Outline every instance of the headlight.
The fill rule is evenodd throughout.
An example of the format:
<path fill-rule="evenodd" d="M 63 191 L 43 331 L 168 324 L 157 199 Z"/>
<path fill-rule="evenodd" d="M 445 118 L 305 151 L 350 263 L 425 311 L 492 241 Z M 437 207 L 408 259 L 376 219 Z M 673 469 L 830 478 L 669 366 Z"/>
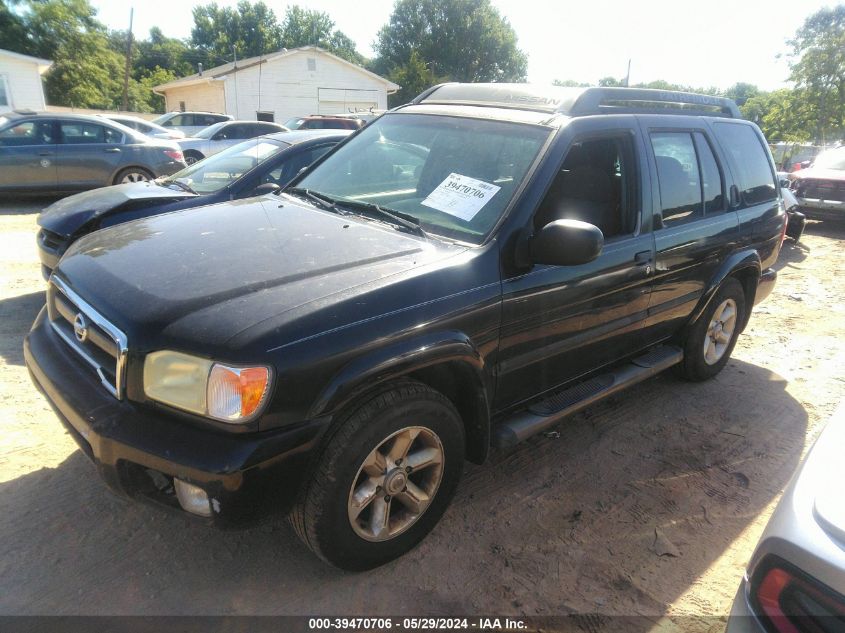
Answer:
<path fill-rule="evenodd" d="M 149 398 L 180 409 L 226 422 L 236 423 L 246 421 L 256 414 L 266 399 L 270 380 L 270 370 L 266 367 L 233 367 L 174 351 L 158 351 L 146 355 L 143 374 L 144 392 Z"/>

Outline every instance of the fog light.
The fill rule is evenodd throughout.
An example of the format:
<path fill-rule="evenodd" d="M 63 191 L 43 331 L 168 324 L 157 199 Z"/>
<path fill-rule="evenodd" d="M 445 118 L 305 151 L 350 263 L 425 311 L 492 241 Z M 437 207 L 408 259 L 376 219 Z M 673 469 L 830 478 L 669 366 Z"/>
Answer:
<path fill-rule="evenodd" d="M 199 516 L 208 517 L 212 516 L 212 507 L 208 495 L 202 488 L 174 478 L 174 485 L 178 501 L 184 510 Z"/>

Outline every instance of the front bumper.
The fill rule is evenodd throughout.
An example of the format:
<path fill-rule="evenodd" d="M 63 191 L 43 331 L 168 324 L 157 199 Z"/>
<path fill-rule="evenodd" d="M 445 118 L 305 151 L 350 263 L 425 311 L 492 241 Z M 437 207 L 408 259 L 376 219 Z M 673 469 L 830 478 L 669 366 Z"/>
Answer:
<path fill-rule="evenodd" d="M 845 219 L 845 201 L 810 198 L 804 198 L 796 196 L 799 208 L 801 212 L 811 219 Z"/>
<path fill-rule="evenodd" d="M 302 423 L 293 427 L 265 433 L 233 434 L 201 428 L 184 420 L 147 410 L 128 401 L 118 401 L 103 389 L 98 380 L 49 326 L 46 311 L 42 309 L 24 343 L 25 359 L 35 385 L 41 390 L 72 437 L 91 460 L 110 489 L 122 496 L 179 509 L 172 485 L 174 477 L 200 487 L 209 495 L 214 511 L 209 521 L 221 527 L 248 523 L 271 511 L 288 509 L 296 496 L 316 445 L 329 423 L 328 417 Z"/>

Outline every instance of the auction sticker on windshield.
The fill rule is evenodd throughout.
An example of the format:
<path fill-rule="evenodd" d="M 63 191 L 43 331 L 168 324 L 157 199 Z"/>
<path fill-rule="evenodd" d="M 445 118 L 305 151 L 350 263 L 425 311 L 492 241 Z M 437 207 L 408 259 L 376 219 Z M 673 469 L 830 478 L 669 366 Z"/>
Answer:
<path fill-rule="evenodd" d="M 500 189 L 498 186 L 476 179 L 452 172 L 448 177 L 423 200 L 421 204 L 446 213 L 470 222 L 475 216 Z"/>

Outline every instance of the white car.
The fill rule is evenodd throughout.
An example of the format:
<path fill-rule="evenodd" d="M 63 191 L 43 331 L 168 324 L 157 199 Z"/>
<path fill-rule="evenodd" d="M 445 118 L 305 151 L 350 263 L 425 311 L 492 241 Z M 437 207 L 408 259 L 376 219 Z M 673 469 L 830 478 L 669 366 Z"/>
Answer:
<path fill-rule="evenodd" d="M 167 129 L 175 129 L 181 131 L 188 136 L 195 134 L 207 127 L 223 121 L 229 121 L 235 118 L 230 115 L 207 112 L 182 112 L 177 111 L 166 113 L 151 121 Z"/>
<path fill-rule="evenodd" d="M 100 114 L 101 117 L 121 124 L 137 131 L 149 137 L 168 140 L 177 140 L 186 137 L 185 133 L 174 128 L 168 129 L 150 121 L 145 120 L 135 116 L 119 114 Z"/>
<path fill-rule="evenodd" d="M 845 473 L 842 457 L 842 447 L 845 442 L 845 405 L 840 405 L 787 487 L 767 526 L 751 559 L 735 599 L 726 633 L 837 633 L 845 630 L 845 500 L 839 487 Z"/>
<path fill-rule="evenodd" d="M 245 140 L 268 134 L 290 131 L 285 127 L 276 123 L 253 121 L 224 121 L 208 127 L 198 133 L 193 137 L 186 138 L 178 141 L 185 157 L 185 162 L 189 165 Z"/>

